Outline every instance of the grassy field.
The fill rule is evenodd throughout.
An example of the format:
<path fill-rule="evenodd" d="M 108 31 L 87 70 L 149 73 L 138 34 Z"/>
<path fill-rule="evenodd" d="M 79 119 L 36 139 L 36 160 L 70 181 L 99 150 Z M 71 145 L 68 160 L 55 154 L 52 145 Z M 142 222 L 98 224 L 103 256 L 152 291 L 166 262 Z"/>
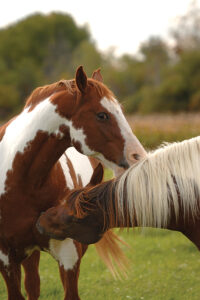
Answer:
<path fill-rule="evenodd" d="M 200 258 L 199 253 L 193 245 L 180 234 L 163 230 L 146 229 L 142 232 L 135 231 L 120 233 L 124 240 L 129 243 L 130 248 L 124 248 L 130 262 L 127 279 L 118 280 L 114 280 L 109 272 L 97 256 L 94 246 L 90 246 L 82 262 L 79 284 L 81 299 L 86 300 L 114 300 L 124 300 L 129 299 L 138 300 L 142 299 L 149 300 L 200 300 Z M 57 264 L 48 254 L 43 254 L 40 265 L 41 275 L 41 300 L 61 300 L 63 295 L 61 284 L 59 278 Z M 0 286 L 0 299 L 5 300 L 7 299 L 3 280 Z"/>
<path fill-rule="evenodd" d="M 159 114 L 142 116 L 138 115 L 134 116 L 128 116 L 127 118 L 135 134 L 144 146 L 145 148 L 149 149 L 153 149 L 157 147 L 165 141 L 167 142 L 180 141 L 196 136 L 200 135 L 200 113 L 194 114 L 186 114 L 182 114 L 174 115 L 163 115 Z"/>
<path fill-rule="evenodd" d="M 196 248 L 185 237 L 178 233 L 164 230 L 146 229 L 141 232 L 136 229 L 128 233 L 125 231 L 119 233 L 130 246 L 130 249 L 124 246 L 124 250 L 130 262 L 127 279 L 119 280 L 114 280 L 109 272 L 97 256 L 94 246 L 90 246 L 82 262 L 79 284 L 80 294 L 82 300 L 124 300 L 129 299 L 138 300 L 142 299 L 149 300 L 200 300 L 200 255 Z M 162 116 L 158 115 L 150 116 L 135 116 L 127 117 L 135 133 L 146 148 L 151 149 L 156 147 L 164 141 L 178 141 L 195 136 L 200 135 L 200 115 L 196 114 L 190 115 L 186 115 L 182 114 L 177 116 Z M 49 255 L 44 253 L 42 256 L 40 267 L 41 279 L 41 300 L 62 300 L 63 294 L 58 272 L 57 264 Z M 7 300 L 5 285 L 1 279 L 0 288 L 0 300 Z"/>

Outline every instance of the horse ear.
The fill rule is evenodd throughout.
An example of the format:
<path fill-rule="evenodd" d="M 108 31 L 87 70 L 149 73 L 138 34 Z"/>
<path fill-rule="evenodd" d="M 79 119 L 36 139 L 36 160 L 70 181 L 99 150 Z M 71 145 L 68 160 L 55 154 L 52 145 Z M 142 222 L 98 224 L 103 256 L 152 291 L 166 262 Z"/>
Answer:
<path fill-rule="evenodd" d="M 92 78 L 98 81 L 103 82 L 103 78 L 101 74 L 101 69 L 100 68 L 96 70 L 95 70 L 92 75 Z"/>
<path fill-rule="evenodd" d="M 81 93 L 85 93 L 85 92 L 87 85 L 87 76 L 83 69 L 83 66 L 79 66 L 76 72 L 76 84 Z"/>
<path fill-rule="evenodd" d="M 90 184 L 92 185 L 96 185 L 102 182 L 104 173 L 103 165 L 100 162 L 96 168 L 95 168 L 92 176 L 90 180 Z"/>

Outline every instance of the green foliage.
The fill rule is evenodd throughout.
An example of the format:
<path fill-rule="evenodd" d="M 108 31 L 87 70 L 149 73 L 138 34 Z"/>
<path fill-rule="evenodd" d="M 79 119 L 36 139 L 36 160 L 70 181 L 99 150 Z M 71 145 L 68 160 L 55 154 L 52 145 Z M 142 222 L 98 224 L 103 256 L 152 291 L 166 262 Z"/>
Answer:
<path fill-rule="evenodd" d="M 128 97 L 125 106 L 126 111 L 129 113 L 136 111 L 143 113 L 162 112 L 172 112 L 194 110 L 200 110 L 200 102 L 198 102 L 198 98 L 200 85 L 200 51 L 194 50 L 196 51 L 189 51 L 182 54 L 177 62 L 172 64 L 167 63 L 160 71 L 160 81 L 157 85 L 155 80 L 150 81 L 146 84 L 141 85 L 133 95 Z M 150 78 L 155 78 L 155 73 L 151 72 Z"/>
<path fill-rule="evenodd" d="M 46 16 L 39 14 L 35 14 L 7 28 L 0 30 L 0 88 L 1 90 L 0 97 L 1 117 L 6 117 L 6 113 L 12 113 L 21 107 L 29 93 L 36 87 L 46 83 L 49 83 L 60 79 L 62 74 L 67 73 L 68 77 L 74 76 L 74 67 L 72 68 L 73 53 L 79 45 L 84 41 L 89 43 L 90 37 L 88 31 L 85 27 L 78 27 L 75 23 L 71 16 L 59 13 L 53 13 Z M 5 85 L 11 87 L 11 91 L 10 95 L 5 95 Z"/>
<path fill-rule="evenodd" d="M 2 29 L 0 32 L 0 57 L 6 62 L 7 66 L 12 67 L 19 63 L 22 58 L 27 57 L 32 60 L 38 65 L 43 63 L 48 53 L 52 51 L 55 59 L 60 55 L 66 54 L 66 50 L 72 51 L 81 41 L 89 39 L 89 35 L 86 29 L 77 27 L 71 16 L 62 14 L 53 13 L 47 16 L 38 14 L 31 16 L 20 22 L 6 29 Z"/>
<path fill-rule="evenodd" d="M 84 68 L 87 73 L 91 76 L 94 70 L 100 67 L 101 65 L 102 59 L 100 53 L 98 53 L 95 47 L 92 43 L 87 41 L 82 41 L 77 49 L 74 51 L 73 56 L 72 64 L 75 65 L 81 65 L 84 61 Z"/>
<path fill-rule="evenodd" d="M 124 55 L 116 58 L 112 50 L 106 54 L 98 51 L 86 26 L 81 27 L 77 26 L 72 17 L 66 14 L 52 13 L 48 15 L 36 14 L 28 17 L 21 21 L 6 28 L 0 30 L 0 118 L 7 118 L 21 108 L 27 96 L 35 87 L 56 81 L 62 78 L 72 78 L 78 65 L 83 65 L 89 76 L 95 69 L 101 67 L 105 83 L 113 90 L 117 98 L 124 104 L 126 113 L 138 112 L 144 114 L 155 112 L 172 112 L 200 110 L 200 45 L 199 30 L 200 10 L 194 2 L 188 11 L 171 30 L 171 34 L 174 41 L 174 47 L 169 46 L 162 38 L 153 36 L 141 44 L 138 55 Z M 10 87 L 10 95 L 5 96 L 5 91 Z"/>
<path fill-rule="evenodd" d="M 18 101 L 19 97 L 18 96 L 18 92 L 14 86 L 6 84 L 0 84 L 0 99 L 2 99 L 0 102 L 0 118 L 2 118 L 6 115 L 8 115 L 14 110 L 12 109 L 18 106 Z"/>
<path fill-rule="evenodd" d="M 191 96 L 189 103 L 189 109 L 193 111 L 199 111 L 200 109 L 200 90 L 198 91 Z"/>

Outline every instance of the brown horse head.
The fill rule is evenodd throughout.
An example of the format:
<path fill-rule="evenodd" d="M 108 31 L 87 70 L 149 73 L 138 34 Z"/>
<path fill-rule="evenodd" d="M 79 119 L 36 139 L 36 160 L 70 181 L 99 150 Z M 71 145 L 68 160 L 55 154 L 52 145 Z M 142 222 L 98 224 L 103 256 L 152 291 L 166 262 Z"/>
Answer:
<path fill-rule="evenodd" d="M 101 164 L 99 164 L 94 171 L 94 172 L 89 184 L 87 185 L 85 189 L 76 189 L 71 192 L 64 200 L 65 203 L 49 209 L 40 216 L 37 223 L 37 227 L 40 233 L 47 235 L 52 238 L 60 240 L 67 238 L 72 238 L 84 244 L 88 244 L 95 243 L 100 240 L 103 234 L 106 230 L 105 225 L 103 214 L 97 209 L 95 214 L 95 210 L 96 202 L 88 202 L 87 196 L 84 200 L 84 195 L 88 195 L 82 191 L 89 191 L 93 186 L 98 184 L 102 182 L 103 176 L 103 168 Z"/>
<path fill-rule="evenodd" d="M 81 65 L 76 72 L 75 80 L 71 82 L 71 92 L 65 90 L 52 96 L 51 102 L 56 105 L 56 111 L 61 116 L 67 119 L 60 128 L 69 132 L 71 143 L 78 151 L 86 155 L 92 155 L 99 159 L 106 165 L 115 170 L 117 167 L 121 167 L 125 169 L 146 155 L 146 152 L 138 140 L 133 133 L 123 114 L 121 107 L 111 91 L 102 83 L 102 78 L 100 70 L 94 71 L 92 78 L 88 78 Z"/>

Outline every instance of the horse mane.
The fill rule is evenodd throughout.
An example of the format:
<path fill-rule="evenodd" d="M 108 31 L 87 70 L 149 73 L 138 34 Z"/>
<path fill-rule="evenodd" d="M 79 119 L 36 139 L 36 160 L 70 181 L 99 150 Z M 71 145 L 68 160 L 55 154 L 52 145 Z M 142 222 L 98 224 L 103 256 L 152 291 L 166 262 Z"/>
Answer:
<path fill-rule="evenodd" d="M 116 195 L 116 205 L 118 208 L 119 219 L 122 219 L 122 226 L 127 223 L 127 219 L 133 227 L 135 222 L 140 226 L 165 227 L 168 223 L 172 212 L 178 220 L 180 207 L 185 221 L 190 212 L 193 219 L 199 211 L 198 199 L 200 199 L 200 137 L 196 137 L 179 143 L 165 144 L 159 149 L 149 154 L 145 159 L 126 171 L 117 182 Z"/>
<path fill-rule="evenodd" d="M 59 81 L 51 84 L 36 88 L 30 95 L 27 99 L 25 106 L 25 108 L 30 107 L 31 107 L 32 110 L 38 103 L 47 98 L 51 96 L 52 94 L 66 90 L 67 91 L 72 94 L 77 90 L 76 84 L 74 79 L 70 80 L 65 80 L 63 79 Z M 91 78 L 89 78 L 88 81 L 88 85 L 93 88 L 96 89 L 97 92 L 101 98 L 105 96 L 110 100 L 114 100 L 114 94 L 102 83 Z"/>
<path fill-rule="evenodd" d="M 72 214 L 79 219 L 81 219 L 85 217 L 93 211 L 98 211 L 99 209 L 102 211 L 104 218 L 104 227 L 106 226 L 107 222 L 107 217 L 109 214 L 109 219 L 111 223 L 111 215 L 113 218 L 113 225 L 116 221 L 114 215 L 115 217 L 114 209 L 115 211 L 115 209 L 111 202 L 113 201 L 102 201 L 102 199 L 106 199 L 108 198 L 110 199 L 114 190 L 114 179 L 111 180 L 106 182 L 104 182 L 99 184 L 94 187 L 95 186 L 90 186 L 77 190 L 72 191 L 70 196 L 69 194 L 70 201 L 72 205 Z"/>
<path fill-rule="evenodd" d="M 64 80 L 64 79 L 57 82 L 37 88 L 31 93 L 26 102 L 25 108 L 28 107 L 37 105 L 40 102 L 45 99 L 49 97 L 54 93 L 60 92 L 61 91 L 66 90 L 70 93 L 72 93 L 72 92 L 75 87 L 75 81 L 73 80 Z"/>
<path fill-rule="evenodd" d="M 133 227 L 135 224 L 140 227 L 166 227 L 172 214 L 178 219 L 181 211 L 181 216 L 185 221 L 190 214 L 194 219 L 200 210 L 198 200 L 200 196 L 200 137 L 196 137 L 182 142 L 162 145 L 162 147 L 148 154 L 144 159 L 128 169 L 121 177 L 105 182 L 94 187 L 87 187 L 75 192 L 74 202 L 74 210 L 77 218 L 83 218 L 92 213 L 100 210 L 104 219 L 104 229 L 116 227 Z"/>
<path fill-rule="evenodd" d="M 127 269 L 129 264 L 129 260 L 126 257 L 120 246 L 122 244 L 126 246 L 128 246 L 124 241 L 115 234 L 112 230 L 107 230 L 104 234 L 101 240 L 95 244 L 96 250 L 101 259 L 102 259 L 110 271 L 114 278 L 128 277 L 127 276 Z"/>
<path fill-rule="evenodd" d="M 128 169 L 121 177 L 100 184 L 94 187 L 88 187 L 72 191 L 68 199 L 70 199 L 68 209 L 71 204 L 72 214 L 78 218 L 84 218 L 89 214 L 101 211 L 104 219 L 104 228 L 103 232 L 112 227 L 132 227 L 135 225 L 142 227 L 156 227 L 163 228 L 167 227 L 169 221 L 172 213 L 174 214 L 176 219 L 179 219 L 180 211 L 185 221 L 190 213 L 194 218 L 199 212 L 199 206 L 198 199 L 200 199 L 200 137 L 196 137 L 179 143 L 165 144 L 160 148 L 150 153 L 142 161 Z M 112 272 L 113 266 L 108 254 L 103 252 L 108 250 L 111 256 L 114 252 L 113 260 L 122 260 L 115 247 L 112 236 L 104 234 L 105 238 L 100 245 L 100 249 L 97 249 L 100 255 Z M 111 249 L 108 243 L 113 243 Z M 114 237 L 114 242 L 116 242 L 116 237 Z"/>

